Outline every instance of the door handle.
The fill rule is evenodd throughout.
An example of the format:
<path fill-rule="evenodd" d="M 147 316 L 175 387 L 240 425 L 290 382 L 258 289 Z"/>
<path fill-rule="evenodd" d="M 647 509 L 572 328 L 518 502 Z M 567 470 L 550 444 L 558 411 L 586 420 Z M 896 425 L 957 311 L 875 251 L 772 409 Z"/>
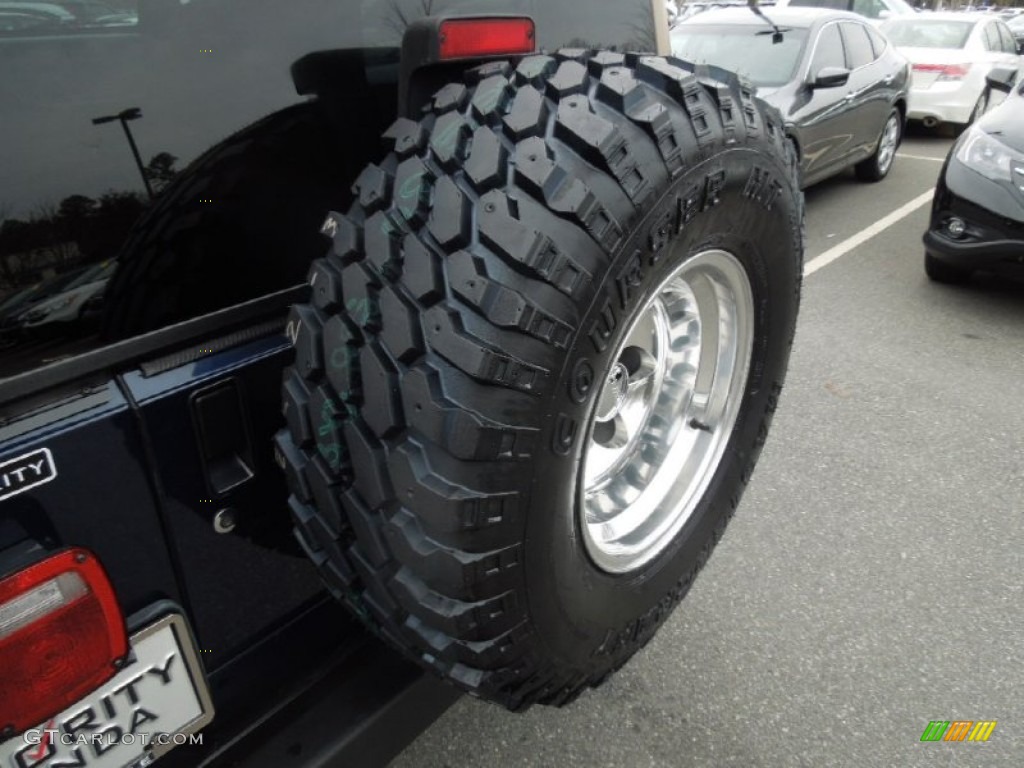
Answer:
<path fill-rule="evenodd" d="M 891 85 L 894 79 L 894 75 L 887 75 L 883 80 L 884 85 L 889 86 L 887 85 Z"/>
<path fill-rule="evenodd" d="M 856 93 L 851 92 L 845 95 L 844 100 L 846 101 L 852 101 L 855 97 Z"/>
<path fill-rule="evenodd" d="M 251 440 L 242 399 L 237 382 L 232 379 L 196 392 L 192 397 L 191 408 L 200 450 L 200 457 L 210 489 L 217 494 L 223 494 L 244 483 L 254 476 L 254 460 Z"/>

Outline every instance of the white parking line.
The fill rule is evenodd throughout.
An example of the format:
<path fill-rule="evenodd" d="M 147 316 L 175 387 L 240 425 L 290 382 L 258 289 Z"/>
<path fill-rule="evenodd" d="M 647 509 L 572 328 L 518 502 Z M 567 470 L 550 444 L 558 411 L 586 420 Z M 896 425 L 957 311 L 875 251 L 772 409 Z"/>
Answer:
<path fill-rule="evenodd" d="M 931 201 L 934 195 L 934 189 L 929 189 L 894 211 L 863 230 L 836 245 L 805 264 L 804 275 L 806 277 L 840 258 Z"/>
<path fill-rule="evenodd" d="M 896 157 L 912 160 L 921 160 L 941 163 L 945 162 L 945 158 L 938 158 L 913 154 L 897 153 Z"/>

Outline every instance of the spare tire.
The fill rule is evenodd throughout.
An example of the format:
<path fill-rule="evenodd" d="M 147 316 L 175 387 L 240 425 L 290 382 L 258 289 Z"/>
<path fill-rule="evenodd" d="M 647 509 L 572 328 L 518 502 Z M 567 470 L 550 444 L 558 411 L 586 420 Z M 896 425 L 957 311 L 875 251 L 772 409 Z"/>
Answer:
<path fill-rule="evenodd" d="M 438 92 L 420 122 L 401 119 L 387 132 L 394 151 L 360 175 L 355 206 L 323 224 L 333 246 L 311 269 L 312 304 L 295 307 L 288 325 L 297 356 L 283 383 L 287 428 L 277 439 L 277 458 L 288 474 L 298 538 L 334 592 L 396 647 L 473 694 L 518 710 L 533 703 L 561 705 L 602 680 L 645 644 L 688 590 L 737 505 L 762 446 L 782 386 L 797 317 L 802 269 L 803 200 L 781 117 L 729 74 L 659 57 L 571 51 L 478 67 Z"/>

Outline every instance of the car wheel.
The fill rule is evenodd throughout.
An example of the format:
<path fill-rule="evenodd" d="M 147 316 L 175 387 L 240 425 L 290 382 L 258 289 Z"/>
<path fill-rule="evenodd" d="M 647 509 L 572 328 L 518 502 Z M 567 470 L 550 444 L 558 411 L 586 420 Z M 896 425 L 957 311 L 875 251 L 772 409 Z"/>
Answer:
<path fill-rule="evenodd" d="M 277 438 L 277 457 L 288 475 L 297 536 L 332 591 L 382 637 L 470 693 L 518 710 L 533 703 L 561 705 L 608 676 L 647 642 L 689 588 L 740 501 L 776 408 L 795 328 L 802 271 L 803 199 L 778 112 L 757 99 L 733 76 L 662 58 L 576 51 L 484 65 L 439 91 L 419 122 L 401 119 L 387 132 L 394 150 L 357 181 L 358 202 L 345 215 L 331 214 L 324 226 L 333 246 L 311 271 L 312 303 L 295 307 L 287 327 L 297 354 L 283 386 L 287 428 Z"/>
<path fill-rule="evenodd" d="M 930 253 L 926 252 L 924 264 L 926 274 L 931 281 L 945 284 L 958 285 L 968 282 L 972 274 L 971 270 L 951 265 L 936 258 Z"/>
<path fill-rule="evenodd" d="M 900 111 L 894 108 L 887 119 L 880 136 L 874 154 L 867 159 L 855 165 L 856 176 L 863 181 L 876 182 L 885 178 L 891 169 L 900 143 L 902 130 L 902 119 Z"/>

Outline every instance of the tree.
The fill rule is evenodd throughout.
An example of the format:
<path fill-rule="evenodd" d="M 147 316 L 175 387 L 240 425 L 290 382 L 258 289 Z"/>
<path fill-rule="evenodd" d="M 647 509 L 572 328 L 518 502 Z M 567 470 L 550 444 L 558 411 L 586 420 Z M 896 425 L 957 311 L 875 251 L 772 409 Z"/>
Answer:
<path fill-rule="evenodd" d="M 160 152 L 152 157 L 145 169 L 145 173 L 155 194 L 159 193 L 168 186 L 178 173 L 174 166 L 178 158 L 167 152 Z"/>

